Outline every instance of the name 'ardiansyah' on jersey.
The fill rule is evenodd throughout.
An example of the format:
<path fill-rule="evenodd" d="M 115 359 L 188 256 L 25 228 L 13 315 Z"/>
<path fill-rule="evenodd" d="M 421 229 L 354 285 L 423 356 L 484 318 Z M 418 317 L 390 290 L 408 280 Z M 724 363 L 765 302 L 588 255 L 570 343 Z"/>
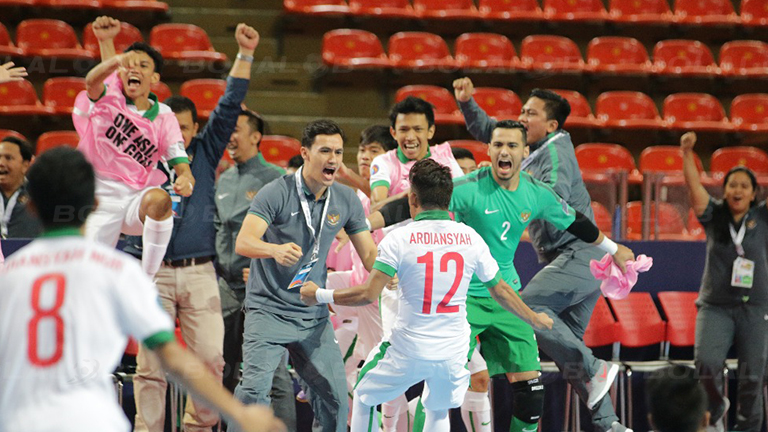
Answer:
<path fill-rule="evenodd" d="M 447 233 L 425 232 L 411 232 L 409 244 L 438 245 L 472 245 L 472 240 L 470 235 L 466 233 Z"/>

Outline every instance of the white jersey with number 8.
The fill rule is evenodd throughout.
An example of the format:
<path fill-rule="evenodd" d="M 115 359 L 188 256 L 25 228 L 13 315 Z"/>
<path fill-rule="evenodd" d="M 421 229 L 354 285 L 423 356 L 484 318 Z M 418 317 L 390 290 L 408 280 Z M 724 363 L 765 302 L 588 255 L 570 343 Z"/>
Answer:
<path fill-rule="evenodd" d="M 152 337 L 165 336 L 174 329 L 170 318 L 159 305 L 156 290 L 135 260 L 122 253 L 76 236 L 41 238 L 10 257 L 0 269 L 0 432 L 32 431 L 95 432 L 127 431 L 130 425 L 117 402 L 117 397 L 110 375 L 119 363 L 129 335 L 141 341 Z"/>
<path fill-rule="evenodd" d="M 445 360 L 454 358 L 462 350 L 468 355 L 470 338 L 470 330 L 466 317 L 466 300 L 468 287 L 473 274 L 489 286 L 494 286 L 500 279 L 499 269 L 486 244 L 478 233 L 469 226 L 448 220 L 448 213 L 444 211 L 427 211 L 418 215 L 413 223 L 390 232 L 380 243 L 375 268 L 388 274 L 397 273 L 399 280 L 399 311 L 389 341 L 392 346 L 414 358 L 429 360 Z"/>

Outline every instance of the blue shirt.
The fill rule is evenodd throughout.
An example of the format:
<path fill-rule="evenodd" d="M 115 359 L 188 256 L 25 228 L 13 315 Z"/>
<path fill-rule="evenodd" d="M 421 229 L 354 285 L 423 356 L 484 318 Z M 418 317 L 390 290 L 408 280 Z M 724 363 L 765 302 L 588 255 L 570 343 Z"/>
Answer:
<path fill-rule="evenodd" d="M 174 226 L 172 236 L 164 259 L 173 260 L 198 257 L 212 256 L 216 254 L 214 243 L 216 234 L 214 223 L 216 208 L 214 201 L 216 169 L 236 125 L 249 84 L 247 79 L 228 77 L 226 90 L 202 131 L 193 138 L 187 150 L 190 160 L 190 168 L 195 181 L 194 193 L 189 197 L 182 197 L 179 203 L 174 206 Z M 141 256 L 142 238 L 131 236 L 126 238 L 128 246 L 123 250 L 135 256 Z M 163 186 L 170 194 L 173 190 L 172 181 L 168 180 Z M 161 166 L 170 179 L 175 179 L 175 174 Z"/>

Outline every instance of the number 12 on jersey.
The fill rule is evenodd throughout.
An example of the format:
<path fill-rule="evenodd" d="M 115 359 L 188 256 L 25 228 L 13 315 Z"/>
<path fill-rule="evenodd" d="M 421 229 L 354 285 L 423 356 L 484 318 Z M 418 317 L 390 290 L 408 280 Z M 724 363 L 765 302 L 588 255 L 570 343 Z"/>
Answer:
<path fill-rule="evenodd" d="M 459 306 L 455 305 L 449 306 L 450 301 L 457 291 L 463 278 L 464 264 L 464 258 L 459 252 L 447 252 L 440 257 L 439 270 L 442 273 L 448 273 L 448 263 L 452 260 L 455 264 L 455 274 L 453 283 L 450 289 L 436 308 L 435 313 L 454 313 L 459 311 Z M 431 314 L 434 277 L 434 252 L 430 252 L 418 258 L 417 263 L 426 265 L 425 278 L 425 288 L 422 311 L 423 314 Z"/>

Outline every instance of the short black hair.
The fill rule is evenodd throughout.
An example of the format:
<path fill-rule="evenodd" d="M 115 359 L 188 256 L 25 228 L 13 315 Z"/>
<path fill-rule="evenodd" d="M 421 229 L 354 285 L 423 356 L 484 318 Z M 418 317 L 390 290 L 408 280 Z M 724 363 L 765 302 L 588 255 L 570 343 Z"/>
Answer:
<path fill-rule="evenodd" d="M 696 432 L 699 428 L 708 406 L 708 397 L 693 368 L 681 365 L 674 365 L 653 372 L 646 382 L 646 388 L 647 406 L 653 422 L 658 432 Z"/>
<path fill-rule="evenodd" d="M 240 112 L 239 116 L 246 116 L 248 120 L 247 121 L 251 131 L 251 133 L 258 131 L 262 136 L 265 135 L 266 127 L 266 123 L 262 116 L 256 112 L 248 109 L 245 109 Z"/>
<path fill-rule="evenodd" d="M 393 106 L 390 111 L 389 116 L 391 127 L 395 128 L 396 121 L 398 114 L 424 114 L 426 117 L 429 128 L 433 126 L 435 121 L 433 105 L 423 99 L 412 96 L 409 96 L 404 99 Z"/>
<path fill-rule="evenodd" d="M 25 140 L 17 137 L 11 136 L 5 136 L 0 142 L 1 143 L 5 142 L 14 144 L 18 146 L 23 160 L 28 162 L 31 161 L 33 155 L 32 146 Z"/>
<path fill-rule="evenodd" d="M 288 160 L 287 167 L 297 169 L 303 166 L 304 162 L 304 160 L 301 155 L 295 155 Z"/>
<path fill-rule="evenodd" d="M 95 176 L 93 168 L 82 153 L 66 146 L 52 148 L 38 157 L 27 173 L 28 183 L 27 189 L 31 200 L 37 210 L 38 215 L 45 228 L 78 227 L 82 226 L 93 209 L 95 201 Z"/>
<path fill-rule="evenodd" d="M 343 129 L 333 120 L 321 119 L 309 123 L 304 128 L 301 141 L 301 145 L 309 149 L 314 144 L 316 136 L 321 135 L 335 135 L 337 134 L 341 136 L 343 143 L 346 139 Z"/>
<path fill-rule="evenodd" d="M 464 148 L 460 147 L 452 147 L 451 150 L 455 160 L 462 159 L 470 159 L 474 161 L 475 161 L 474 154 L 473 156 L 472 152 Z"/>
<path fill-rule="evenodd" d="M 180 114 L 184 112 L 190 112 L 192 117 L 193 123 L 198 123 L 198 116 L 195 104 L 192 100 L 185 96 L 178 95 L 174 95 L 166 99 L 164 102 L 175 114 Z"/>
<path fill-rule="evenodd" d="M 133 51 L 143 52 L 147 54 L 153 60 L 154 64 L 154 71 L 159 74 L 162 72 L 164 61 L 162 55 L 155 49 L 148 44 L 144 42 L 134 42 L 124 50 L 124 54 L 125 53 Z"/>
<path fill-rule="evenodd" d="M 382 125 L 374 125 L 368 127 L 362 131 L 360 139 L 360 146 L 365 146 L 374 143 L 379 143 L 386 152 L 397 148 L 398 145 L 391 133 L 389 127 Z"/>
<path fill-rule="evenodd" d="M 431 159 L 423 159 L 414 164 L 410 171 L 409 178 L 412 189 L 417 197 L 422 208 L 427 209 L 436 209 L 447 210 L 450 204 L 453 187 L 453 182 L 450 169 Z"/>
<path fill-rule="evenodd" d="M 541 89 L 536 88 L 532 90 L 529 97 L 535 97 L 543 100 L 545 104 L 545 110 L 548 120 L 556 120 L 558 123 L 558 129 L 562 129 L 568 116 L 571 114 L 571 108 L 569 103 L 566 99 L 554 92 L 549 90 Z"/>
<path fill-rule="evenodd" d="M 516 129 L 521 131 L 522 135 L 522 140 L 524 145 L 527 145 L 527 132 L 525 126 L 521 123 L 517 121 L 513 120 L 503 120 L 497 122 L 493 127 L 491 133 L 497 129 Z"/>

